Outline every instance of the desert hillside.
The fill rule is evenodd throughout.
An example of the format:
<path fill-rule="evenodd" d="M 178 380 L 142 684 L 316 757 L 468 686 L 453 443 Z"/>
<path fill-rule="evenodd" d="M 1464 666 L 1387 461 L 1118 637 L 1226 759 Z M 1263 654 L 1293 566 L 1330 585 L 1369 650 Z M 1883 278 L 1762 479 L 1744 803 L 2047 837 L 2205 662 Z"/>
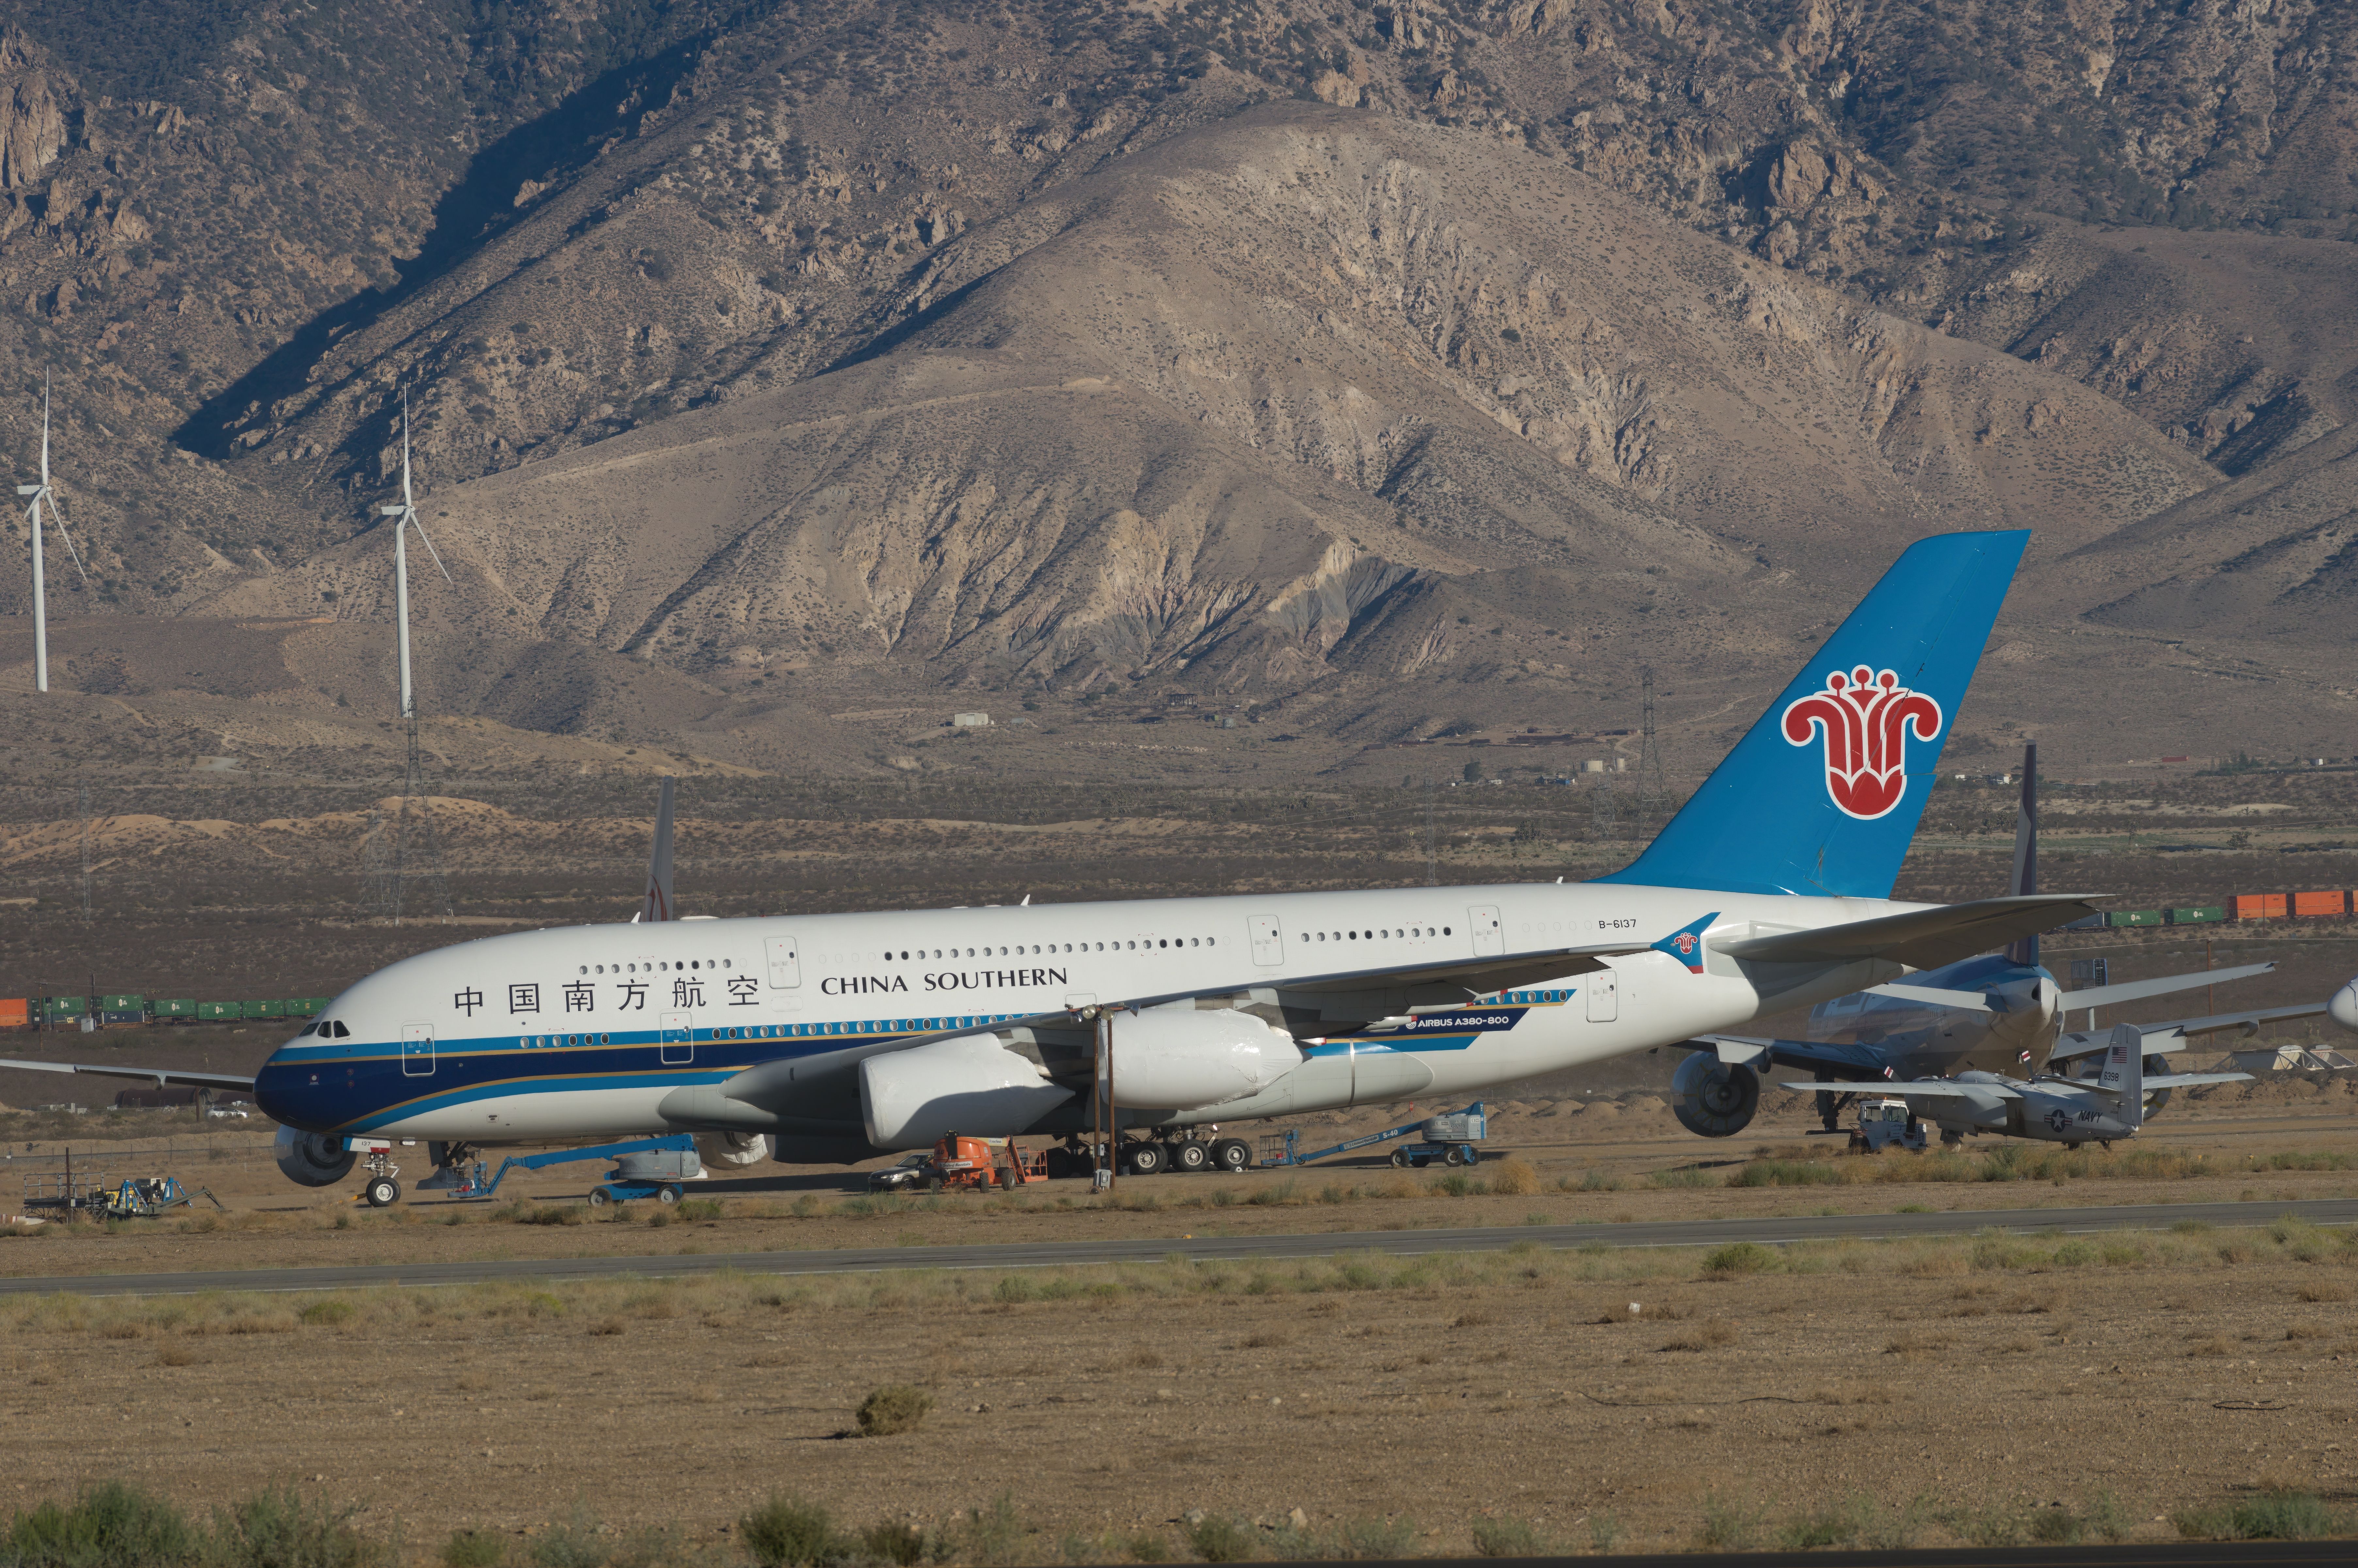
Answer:
<path fill-rule="evenodd" d="M 2349 751 L 2351 178 L 2349 15 L 2312 4 L 2187 14 L 2131 0 L 2041 13 L 1812 4 L 1182 5 L 505 6 L 465 23 L 410 3 L 335 16 L 162 6 L 184 24 L 124 46 L 72 6 L 15 5 L 0 39 L 0 335 L 18 368 L 0 436 L 19 470 L 34 460 L 40 373 L 57 374 L 59 467 L 88 574 L 50 563 L 66 685 L 124 699 L 181 750 L 357 748 L 387 715 L 390 542 L 373 514 L 397 466 L 400 395 L 408 390 L 427 524 L 453 574 L 417 585 L 427 709 L 566 742 L 876 773 L 937 762 L 832 715 L 1076 703 L 1284 718 L 1293 770 L 1322 771 L 1455 727 L 1627 728 L 1640 665 L 1660 667 L 1663 719 L 1702 762 L 1907 539 L 1949 527 L 2033 526 L 2039 537 L 1955 744 L 1996 757 L 2023 730 L 2090 759 Z M 22 533 L 0 566 L 0 611 L 28 608 Z M 29 686 L 19 620 L 0 637 L 0 687 Z"/>

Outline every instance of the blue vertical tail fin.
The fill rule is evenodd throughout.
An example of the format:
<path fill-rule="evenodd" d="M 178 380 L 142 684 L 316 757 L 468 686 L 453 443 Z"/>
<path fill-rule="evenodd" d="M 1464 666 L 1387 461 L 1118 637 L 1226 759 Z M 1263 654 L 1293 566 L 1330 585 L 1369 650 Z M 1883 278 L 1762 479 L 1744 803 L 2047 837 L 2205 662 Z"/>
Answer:
<path fill-rule="evenodd" d="M 1718 891 L 1888 897 L 1931 790 L 1940 754 L 2029 537 L 2028 530 L 1942 535 L 1910 545 L 1638 860 L 1602 881 Z"/>

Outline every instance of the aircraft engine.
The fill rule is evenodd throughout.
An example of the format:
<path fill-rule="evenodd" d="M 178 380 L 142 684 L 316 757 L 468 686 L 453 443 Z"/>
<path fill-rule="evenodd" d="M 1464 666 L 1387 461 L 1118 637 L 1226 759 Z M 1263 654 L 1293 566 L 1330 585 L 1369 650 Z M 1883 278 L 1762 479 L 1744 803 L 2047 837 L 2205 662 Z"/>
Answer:
<path fill-rule="evenodd" d="M 2329 1015 L 2344 1029 L 2358 1032 L 2358 979 L 2354 979 L 2335 993 L 2329 1004 Z"/>
<path fill-rule="evenodd" d="M 700 1132 L 694 1135 L 696 1149 L 705 1166 L 741 1171 L 774 1157 L 775 1139 L 771 1135 L 737 1131 Z"/>
<path fill-rule="evenodd" d="M 861 1107 L 866 1132 L 872 1146 L 886 1151 L 926 1148 L 952 1131 L 980 1137 L 1001 1136 L 1022 1131 L 1072 1096 L 1072 1091 L 1047 1083 L 1039 1064 L 1006 1049 L 993 1034 L 961 1036 L 902 1052 L 869 1057 L 860 1064 Z"/>
<path fill-rule="evenodd" d="M 330 1186 L 343 1179 L 354 1166 L 357 1155 L 343 1147 L 343 1139 L 305 1132 L 282 1124 L 276 1134 L 274 1153 L 277 1165 L 287 1177 L 300 1184 L 314 1187 Z"/>
<path fill-rule="evenodd" d="M 1712 1052 L 1692 1052 L 1673 1076 L 1672 1108 L 1677 1119 L 1688 1130 L 1705 1137 L 1727 1137 L 1742 1131 L 1756 1116 L 1761 1085 L 1758 1073 L 1748 1065 L 1724 1063 Z"/>
<path fill-rule="evenodd" d="M 1118 1015 L 1113 1022 L 1113 1089 L 1116 1104 L 1129 1108 L 1188 1110 L 1258 1095 L 1302 1063 L 1303 1056 L 1291 1035 L 1250 1015 L 1232 1011 L 1151 1010 L 1133 1016 Z"/>

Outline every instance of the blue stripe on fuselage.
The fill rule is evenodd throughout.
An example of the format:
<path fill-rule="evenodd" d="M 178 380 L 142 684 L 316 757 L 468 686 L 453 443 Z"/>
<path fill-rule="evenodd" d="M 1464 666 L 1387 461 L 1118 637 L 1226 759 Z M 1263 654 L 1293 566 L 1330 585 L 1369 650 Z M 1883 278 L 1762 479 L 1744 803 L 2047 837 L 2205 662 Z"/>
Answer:
<path fill-rule="evenodd" d="M 589 1087 L 676 1087 L 717 1081 L 763 1063 L 826 1054 L 946 1027 L 989 1027 L 979 1014 L 962 1017 L 763 1028 L 839 1029 L 831 1033 L 775 1034 L 733 1026 L 691 1030 L 688 1041 L 665 1041 L 660 1029 L 592 1034 L 515 1034 L 436 1041 L 429 1071 L 413 1071 L 422 1061 L 404 1054 L 398 1043 L 330 1042 L 284 1045 L 256 1075 L 256 1100 L 276 1120 L 313 1130 L 338 1133 L 366 1131 L 432 1108 L 521 1095 Z M 601 1044 L 536 1045 L 524 1041 L 601 1039 Z M 662 1055 L 692 1046 L 692 1061 L 668 1064 Z"/>

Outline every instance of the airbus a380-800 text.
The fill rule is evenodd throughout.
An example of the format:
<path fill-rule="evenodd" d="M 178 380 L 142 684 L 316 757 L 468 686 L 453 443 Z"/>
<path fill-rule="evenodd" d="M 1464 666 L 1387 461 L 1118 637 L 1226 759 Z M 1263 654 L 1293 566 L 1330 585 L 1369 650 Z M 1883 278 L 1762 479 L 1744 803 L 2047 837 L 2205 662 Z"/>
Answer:
<path fill-rule="evenodd" d="M 1203 1126 L 1416 1096 L 1445 1096 L 1738 1026 L 1766 1011 L 1812 1004 L 1967 956 L 2089 913 L 2068 893 L 1926 906 L 1889 899 L 1947 734 L 2028 536 L 2006 532 L 1944 535 L 1911 545 L 1634 864 L 1591 883 L 1415 888 L 583 926 L 498 935 L 406 958 L 350 987 L 250 1080 L 261 1108 L 280 1122 L 279 1163 L 296 1181 L 324 1186 L 397 1139 L 429 1141 L 442 1164 L 484 1144 L 691 1131 L 729 1162 L 842 1161 L 926 1145 L 948 1131 L 1083 1140 L 1098 1101 L 1133 1149 Z M 165 1081 L 235 1081 L 157 1072 Z"/>

